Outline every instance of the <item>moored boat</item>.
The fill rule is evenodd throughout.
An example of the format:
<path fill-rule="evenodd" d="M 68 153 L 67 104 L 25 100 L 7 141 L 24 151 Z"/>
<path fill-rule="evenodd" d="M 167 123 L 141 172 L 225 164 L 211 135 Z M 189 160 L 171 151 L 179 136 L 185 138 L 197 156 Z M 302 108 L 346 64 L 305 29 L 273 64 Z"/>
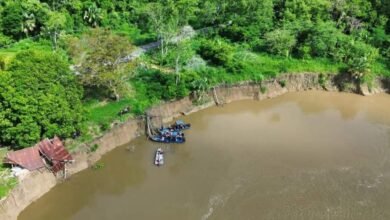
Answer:
<path fill-rule="evenodd" d="M 177 120 L 176 122 L 168 127 L 161 127 L 159 130 L 160 134 L 161 133 L 168 131 L 172 131 L 179 132 L 183 130 L 185 130 L 191 128 L 191 124 L 187 123 L 185 123 L 185 122 L 181 120 Z"/>
<path fill-rule="evenodd" d="M 154 164 L 158 166 L 160 166 L 164 164 L 164 153 L 162 149 L 160 148 L 158 148 L 155 155 L 155 159 Z"/>
<path fill-rule="evenodd" d="M 191 124 L 189 123 L 185 123 L 185 122 L 181 120 L 177 120 L 175 123 L 170 126 L 170 128 L 171 128 L 175 130 L 185 130 L 190 128 L 191 126 Z"/>
<path fill-rule="evenodd" d="M 184 143 L 185 141 L 185 137 L 183 136 L 167 136 L 169 137 L 162 135 L 155 135 L 150 137 L 150 140 L 161 143 Z"/>

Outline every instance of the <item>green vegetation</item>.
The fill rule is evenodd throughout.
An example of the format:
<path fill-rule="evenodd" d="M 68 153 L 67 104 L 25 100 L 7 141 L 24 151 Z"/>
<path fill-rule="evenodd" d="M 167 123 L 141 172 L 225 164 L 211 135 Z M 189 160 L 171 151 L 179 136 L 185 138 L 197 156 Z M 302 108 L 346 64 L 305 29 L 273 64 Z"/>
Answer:
<path fill-rule="evenodd" d="M 360 0 L 342 1 L 320 0 L 316 1 L 244 0 L 235 1 L 209 0 L 114 1 L 58 0 L 26 0 L 18 1 L 4 0 L 0 6 L 0 67 L 1 71 L 0 96 L 0 144 L 17 148 L 29 146 L 42 138 L 57 135 L 67 138 L 81 131 L 81 140 L 86 140 L 110 128 L 113 121 L 122 121 L 143 113 L 149 107 L 159 102 L 177 99 L 193 93 L 200 99 L 211 86 L 222 83 L 229 84 L 245 80 L 260 81 L 285 73 L 311 72 L 332 74 L 347 73 L 362 82 L 369 82 L 377 75 L 389 76 L 390 37 L 389 4 L 385 1 Z M 123 63 L 122 58 L 136 50 L 134 46 L 158 40 L 162 45 L 140 58 Z M 190 39 L 182 34 L 183 27 L 188 25 L 200 30 L 197 37 Z M 279 82 L 282 87 L 289 82 Z M 120 114 L 125 108 L 129 110 L 124 114 Z"/>
<path fill-rule="evenodd" d="M 90 147 L 90 152 L 95 152 L 99 147 L 99 145 L 97 144 L 95 144 Z"/>
<path fill-rule="evenodd" d="M 92 168 L 94 170 L 99 170 L 104 168 L 105 166 L 105 164 L 103 163 L 97 163 L 93 165 Z"/>
<path fill-rule="evenodd" d="M 79 142 L 87 142 L 111 128 L 113 123 L 120 122 L 143 114 L 147 108 L 164 101 L 171 101 L 192 94 L 198 104 L 203 103 L 206 92 L 216 84 L 231 84 L 242 81 L 252 81 L 258 83 L 263 94 L 267 89 L 261 83 L 280 74 L 310 72 L 321 73 L 318 84 L 325 86 L 327 74 L 347 74 L 355 82 L 345 82 L 343 88 L 350 89 L 358 82 L 372 86 L 372 80 L 378 76 L 390 77 L 390 2 L 385 0 L 352 0 L 348 1 L 318 0 L 231 0 L 98 0 L 3 0 L 0 4 L 0 145 L 16 149 L 32 145 L 42 138 L 57 135 L 63 138 L 77 138 L 69 141 L 69 150 L 76 151 Z M 137 50 L 137 46 L 159 41 L 159 47 L 152 48 L 143 55 L 138 54 L 122 59 Z M 12 179 L 1 179 L 0 197 L 16 182 Z M 280 81 L 281 86 L 285 86 L 290 82 Z M 98 149 L 93 146 L 90 151 Z"/>
<path fill-rule="evenodd" d="M 0 73 L 0 104 L 1 108 L 0 115 L 0 142 L 9 146 L 26 147 L 38 141 L 43 137 L 52 137 L 55 135 L 62 137 L 69 137 L 80 128 L 80 124 L 83 118 L 82 106 L 80 100 L 82 96 L 82 90 L 75 80 L 74 76 L 69 70 L 69 63 L 58 54 L 54 54 L 42 51 L 40 52 L 27 50 L 17 54 L 7 71 Z"/>
<path fill-rule="evenodd" d="M 42 138 L 57 135 L 63 138 L 80 136 L 77 140 L 81 142 L 90 140 L 111 127 L 113 123 L 143 114 L 146 109 L 155 104 L 181 98 L 193 93 L 199 103 L 210 88 L 218 84 L 231 84 L 241 81 L 253 81 L 259 83 L 261 92 L 266 92 L 266 88 L 261 86 L 262 81 L 284 73 L 316 72 L 324 74 L 348 74 L 357 81 L 369 84 L 377 75 L 390 77 L 390 24 L 389 17 L 390 5 L 388 1 L 360 0 L 344 1 L 322 0 L 311 1 L 307 0 L 167 0 L 150 1 L 142 0 L 101 0 L 97 1 L 81 0 L 3 0 L 0 4 L 0 144 L 14 149 L 29 146 Z M 139 45 L 159 41 L 159 47 L 153 48 L 143 55 L 126 56 L 136 51 Z M 320 77 L 319 84 L 324 85 L 327 79 Z M 286 86 L 289 82 L 281 81 L 280 86 Z M 72 142 L 72 149 L 76 148 L 77 142 Z"/>
<path fill-rule="evenodd" d="M 17 183 L 17 179 L 13 177 L 11 177 L 10 170 L 2 165 L 0 167 L 0 199 L 7 195 L 7 194 Z M 5 154 L 6 154 L 7 150 L 6 148 L 2 148 L 1 150 L 0 148 L 0 157 L 3 158 L 4 158 Z"/>
<path fill-rule="evenodd" d="M 8 169 L 0 168 L 0 199 L 6 196 L 8 193 L 13 187 L 17 185 L 17 179 L 13 177 L 9 177 L 10 174 Z"/>

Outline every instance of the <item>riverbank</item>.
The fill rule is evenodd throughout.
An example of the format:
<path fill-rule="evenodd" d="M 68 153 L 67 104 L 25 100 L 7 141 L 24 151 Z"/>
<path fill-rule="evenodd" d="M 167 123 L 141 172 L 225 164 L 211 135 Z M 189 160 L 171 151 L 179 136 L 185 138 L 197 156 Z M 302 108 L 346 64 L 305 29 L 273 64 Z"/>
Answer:
<path fill-rule="evenodd" d="M 148 113 L 154 115 L 161 115 L 164 122 L 168 122 L 181 115 L 191 114 L 219 103 L 220 105 L 235 101 L 248 99 L 261 100 L 276 97 L 289 92 L 312 90 L 339 91 L 351 92 L 366 95 L 377 93 L 386 92 L 390 85 L 389 80 L 381 79 L 377 79 L 370 85 L 357 86 L 357 84 L 349 83 L 351 79 L 346 79 L 337 75 L 320 75 L 308 73 L 306 74 L 285 74 L 275 79 L 263 81 L 262 83 L 243 82 L 236 85 L 222 85 L 209 92 L 205 97 L 202 105 L 194 105 L 192 99 L 188 97 L 180 100 L 167 103 L 149 109 Z M 134 119 L 116 126 L 111 130 L 95 140 L 73 155 L 77 162 L 68 167 L 68 173 L 71 175 L 86 169 L 94 164 L 106 153 L 118 146 L 128 143 L 136 137 L 144 133 L 144 122 L 140 119 Z M 45 170 L 41 172 L 32 172 L 22 179 L 18 185 L 12 191 L 6 199 L 0 201 L 1 210 L 0 215 L 0 219 L 17 219 L 18 214 L 25 208 L 44 194 L 61 181 Z M 89 153 L 88 148 L 96 144 L 98 147 L 95 152 Z"/>

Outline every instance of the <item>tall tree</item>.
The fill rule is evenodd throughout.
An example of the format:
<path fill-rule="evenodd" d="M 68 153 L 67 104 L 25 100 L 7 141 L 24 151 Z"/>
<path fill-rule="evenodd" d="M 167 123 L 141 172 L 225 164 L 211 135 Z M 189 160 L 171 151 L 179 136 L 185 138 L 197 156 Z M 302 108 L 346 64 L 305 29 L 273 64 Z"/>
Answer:
<path fill-rule="evenodd" d="M 358 79 L 361 79 L 370 74 L 372 69 L 372 65 L 378 57 L 379 54 L 378 49 L 371 46 L 367 44 L 357 41 L 350 41 L 348 45 L 346 45 L 349 49 L 347 54 L 346 55 L 346 62 L 348 66 L 348 70 L 352 75 L 354 77 Z"/>
<path fill-rule="evenodd" d="M 23 13 L 23 9 L 21 5 L 21 4 L 14 3 L 6 6 L 3 10 L 1 14 L 1 24 L 3 32 L 3 33 L 14 38 L 15 39 L 19 39 L 23 37 L 23 30 L 21 26 L 24 20 Z"/>
<path fill-rule="evenodd" d="M 289 30 L 277 29 L 273 31 L 266 34 L 265 35 L 266 44 L 267 44 L 269 52 L 279 55 L 285 55 L 283 56 L 289 57 L 292 50 L 296 43 L 297 42 L 295 37 Z"/>
<path fill-rule="evenodd" d="M 50 52 L 38 51 L 26 51 L 18 54 L 8 70 L 0 74 L 0 143 L 17 147 L 24 147 L 32 145 L 44 137 L 52 137 L 55 135 L 62 137 L 70 137 L 72 133 L 80 129 L 83 118 L 83 112 L 81 103 L 82 91 L 75 78 L 74 74 L 70 72 L 68 62 L 58 54 L 54 54 Z"/>
<path fill-rule="evenodd" d="M 50 11 L 48 20 L 45 23 L 45 29 L 46 33 L 50 36 L 52 42 L 53 48 L 55 51 L 57 49 L 58 41 L 58 39 L 62 30 L 64 30 L 66 26 L 66 17 L 64 13 L 58 12 L 51 12 Z"/>
<path fill-rule="evenodd" d="M 49 10 L 46 4 L 42 4 L 39 0 L 23 0 L 11 2 L 6 5 L 1 13 L 1 17 L 0 21 L 3 32 L 5 35 L 10 36 L 17 40 L 21 39 L 25 36 L 35 36 L 39 34 L 45 20 L 48 10 Z"/>
<path fill-rule="evenodd" d="M 161 53 L 164 57 L 168 52 L 169 40 L 177 34 L 179 30 L 179 22 L 178 11 L 174 5 L 173 1 L 167 0 L 165 5 L 161 2 L 150 3 L 147 8 L 147 13 L 151 22 L 152 27 L 156 32 L 160 42 Z"/>
<path fill-rule="evenodd" d="M 127 38 L 116 35 L 107 30 L 97 28 L 85 34 L 79 39 L 75 39 L 70 42 L 70 53 L 77 64 L 76 69 L 80 80 L 84 86 L 99 88 L 104 90 L 111 96 L 117 100 L 128 91 L 129 87 L 128 81 L 132 74 L 134 69 L 135 62 L 125 63 L 120 60 L 133 51 L 135 47 L 131 45 Z"/>

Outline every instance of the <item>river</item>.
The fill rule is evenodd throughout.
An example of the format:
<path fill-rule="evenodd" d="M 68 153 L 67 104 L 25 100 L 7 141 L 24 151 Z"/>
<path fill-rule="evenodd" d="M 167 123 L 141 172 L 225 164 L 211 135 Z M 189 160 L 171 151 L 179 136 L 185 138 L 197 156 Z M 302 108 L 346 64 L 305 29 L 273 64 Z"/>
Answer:
<path fill-rule="evenodd" d="M 187 143 L 180 145 L 163 145 L 150 142 L 143 136 L 125 146 L 121 146 L 106 155 L 98 162 L 105 167 L 96 170 L 90 169 L 80 172 L 56 187 L 22 212 L 18 220 L 96 220 L 115 219 L 205 220 L 209 219 L 228 220 L 244 219 L 285 220 L 339 219 L 364 220 L 370 219 L 381 220 L 390 219 L 390 96 L 385 94 L 368 97 L 351 94 L 323 92 L 297 92 L 262 101 L 239 101 L 220 107 L 213 107 L 182 118 L 193 125 L 186 133 Z M 154 151 L 161 145 L 166 152 L 164 167 L 153 166 Z"/>

